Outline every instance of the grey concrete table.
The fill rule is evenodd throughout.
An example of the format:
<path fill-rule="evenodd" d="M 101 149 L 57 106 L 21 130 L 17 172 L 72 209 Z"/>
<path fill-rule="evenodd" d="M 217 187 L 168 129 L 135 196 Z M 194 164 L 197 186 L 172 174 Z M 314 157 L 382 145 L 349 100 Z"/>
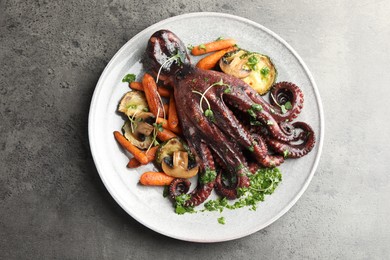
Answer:
<path fill-rule="evenodd" d="M 390 259 L 390 202 L 390 137 L 389 109 L 390 83 L 390 3 L 386 1 L 269 1 L 265 3 L 258 1 L 231 2 L 224 0 L 207 3 L 190 1 L 68 1 L 11 1 L 1 0 L 0 6 L 0 259 L 143 259 L 147 258 L 166 259 L 185 257 L 189 259 L 291 259 Z M 214 11 L 234 14 L 251 19 L 275 31 L 295 48 L 308 65 L 316 79 L 324 105 L 326 121 L 325 143 L 320 165 L 312 182 L 305 194 L 291 210 L 271 226 L 250 236 L 231 242 L 212 244 L 194 244 L 168 238 L 149 230 L 127 215 L 113 200 L 101 182 L 90 155 L 87 131 L 87 119 L 90 100 L 99 76 L 114 53 L 129 39 L 144 28 L 167 17 L 194 11 Z"/>

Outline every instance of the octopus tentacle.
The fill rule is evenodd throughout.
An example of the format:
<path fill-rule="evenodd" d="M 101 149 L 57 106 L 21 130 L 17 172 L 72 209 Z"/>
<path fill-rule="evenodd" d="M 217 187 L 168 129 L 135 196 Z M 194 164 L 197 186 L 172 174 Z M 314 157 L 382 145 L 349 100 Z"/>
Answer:
<path fill-rule="evenodd" d="M 198 174 L 198 184 L 196 188 L 190 193 L 190 198 L 185 202 L 184 206 L 196 206 L 202 203 L 210 196 L 211 192 L 214 188 L 215 180 L 211 180 L 210 182 L 206 183 L 201 181 L 207 170 L 215 171 L 215 167 L 213 158 L 211 153 L 208 147 L 204 143 L 200 143 L 199 148 L 195 150 L 197 150 L 200 161 L 200 171 Z"/>
<path fill-rule="evenodd" d="M 302 110 L 304 101 L 304 97 L 303 93 L 299 87 L 292 83 L 288 82 L 281 82 L 274 84 L 270 92 L 271 97 L 270 99 L 270 103 L 266 102 L 262 97 L 251 88 L 246 88 L 245 91 L 252 101 L 256 103 L 261 105 L 265 111 L 271 114 L 275 120 L 279 122 L 288 120 L 290 121 L 297 117 Z M 279 106 L 285 104 L 288 100 L 291 104 L 292 108 L 283 113 Z M 276 100 L 278 104 L 275 103 L 275 99 Z"/>
<path fill-rule="evenodd" d="M 227 198 L 232 200 L 237 198 L 237 191 L 236 187 L 225 187 L 225 186 L 222 180 L 222 169 L 218 174 L 216 179 L 215 188 L 216 192 L 223 197 Z"/>
<path fill-rule="evenodd" d="M 277 139 L 281 141 L 287 142 L 296 140 L 298 138 L 293 134 L 287 134 L 282 130 L 277 121 L 273 118 L 271 114 L 266 111 L 262 108 L 257 110 L 258 111 L 253 110 L 253 105 L 257 105 L 240 89 L 235 88 L 232 92 L 226 95 L 226 100 L 232 105 L 238 105 L 237 109 L 238 109 L 244 112 L 252 111 L 256 118 L 254 118 L 258 120 L 266 126 L 272 136 Z"/>
<path fill-rule="evenodd" d="M 176 197 L 180 195 L 184 194 L 188 192 L 191 184 L 189 180 L 180 178 L 177 178 L 173 180 L 169 186 L 169 194 L 171 198 L 171 199 L 175 200 Z"/>
<path fill-rule="evenodd" d="M 249 181 L 248 174 L 251 173 L 249 169 L 245 160 L 243 160 L 245 164 L 243 164 L 236 168 L 232 170 L 228 165 L 224 164 L 222 159 L 216 155 L 215 157 L 219 164 L 225 172 L 229 175 L 231 181 L 229 187 L 228 187 L 223 183 L 222 178 L 223 171 L 222 170 L 218 173 L 215 184 L 215 189 L 218 194 L 229 199 L 236 199 L 238 196 L 238 188 L 247 187 L 249 186 Z"/>
<path fill-rule="evenodd" d="M 277 166 L 283 163 L 283 158 L 271 158 L 268 154 L 268 150 L 266 146 L 264 141 L 261 139 L 261 143 L 257 142 L 253 137 L 241 124 L 237 119 L 233 113 L 228 108 L 224 102 L 218 101 L 218 99 L 214 98 L 210 95 L 212 109 L 214 110 L 215 119 L 218 123 L 219 129 L 232 139 L 236 139 L 239 144 L 244 148 L 242 149 L 247 149 L 252 152 L 255 159 L 265 167 L 272 167 Z M 218 93 L 221 97 L 219 100 L 224 100 L 222 98 L 222 93 Z M 260 139 L 258 136 L 257 139 Z"/>
<path fill-rule="evenodd" d="M 299 158 L 305 155 L 310 152 L 313 148 L 315 144 L 315 136 L 314 132 L 311 127 L 307 124 L 303 122 L 296 122 L 292 124 L 295 128 L 303 130 L 299 135 L 299 136 L 303 143 L 295 144 L 285 143 L 275 139 L 268 139 L 267 142 L 270 147 L 278 153 L 282 154 L 286 153 L 289 158 Z"/>
<path fill-rule="evenodd" d="M 276 120 L 281 121 L 285 121 L 286 119 L 290 121 L 296 118 L 300 113 L 303 107 L 304 97 L 303 93 L 299 87 L 292 83 L 288 82 L 279 82 L 273 86 L 270 92 L 271 97 L 269 102 L 276 107 L 278 112 L 274 116 Z M 283 113 L 279 107 L 287 102 L 291 102 L 292 108 Z"/>
<path fill-rule="evenodd" d="M 252 134 L 252 135 L 255 139 L 257 143 L 258 144 L 254 146 L 255 152 L 257 152 L 257 154 L 261 154 L 262 157 L 257 157 L 262 160 L 260 162 L 263 166 L 268 167 L 274 167 L 278 166 L 284 162 L 284 158 L 282 156 L 276 155 L 270 155 L 265 141 L 260 135 L 256 134 Z"/>

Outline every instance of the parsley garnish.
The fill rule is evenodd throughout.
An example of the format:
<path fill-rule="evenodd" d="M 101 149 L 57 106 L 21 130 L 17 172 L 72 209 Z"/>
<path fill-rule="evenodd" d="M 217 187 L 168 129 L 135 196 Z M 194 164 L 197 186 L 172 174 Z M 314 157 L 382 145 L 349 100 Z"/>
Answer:
<path fill-rule="evenodd" d="M 202 211 L 217 211 L 222 212 L 225 208 L 230 209 L 236 209 L 246 207 L 250 207 L 251 210 L 256 210 L 258 202 L 264 201 L 265 195 L 269 195 L 273 193 L 279 184 L 282 180 L 282 174 L 278 168 L 264 168 L 259 170 L 254 174 L 248 175 L 250 182 L 250 187 L 238 188 L 238 194 L 240 198 L 233 203 L 234 204 L 229 204 L 226 198 L 211 200 L 207 201 L 204 205 L 205 209 Z"/>
<path fill-rule="evenodd" d="M 257 118 L 256 114 L 253 109 L 248 109 L 247 112 L 252 118 Z"/>
<path fill-rule="evenodd" d="M 251 110 L 252 109 L 255 111 L 262 111 L 263 108 L 262 107 L 260 104 L 254 104 L 251 106 Z"/>
<path fill-rule="evenodd" d="M 216 176 L 217 176 L 216 171 L 212 170 L 208 168 L 206 168 L 205 173 L 200 177 L 200 181 L 202 184 L 206 184 L 211 182 L 215 180 Z"/>
<path fill-rule="evenodd" d="M 217 219 L 219 224 L 220 224 L 224 225 L 225 223 L 225 219 L 223 216 Z"/>
<path fill-rule="evenodd" d="M 287 149 L 283 151 L 283 154 L 284 158 L 287 158 L 289 154 L 289 149 L 288 151 Z"/>
<path fill-rule="evenodd" d="M 225 94 L 230 94 L 231 93 L 231 89 L 229 85 L 224 91 Z"/>
<path fill-rule="evenodd" d="M 253 71 L 257 70 L 257 68 L 258 60 L 256 56 L 253 55 L 248 58 L 248 62 L 245 64 Z"/>
<path fill-rule="evenodd" d="M 135 81 L 136 79 L 136 75 L 134 74 L 127 74 L 127 76 L 126 74 L 122 80 L 122 82 L 126 82 L 130 83 Z"/>
<path fill-rule="evenodd" d="M 175 212 L 178 214 L 193 213 L 197 212 L 194 209 L 194 207 L 184 206 L 185 202 L 190 199 L 190 195 L 188 194 L 181 194 L 183 195 L 176 196 L 175 199 Z"/>
<path fill-rule="evenodd" d="M 219 41 L 224 39 L 224 37 L 220 36 L 214 41 Z"/>
<path fill-rule="evenodd" d="M 260 121 L 254 120 L 250 120 L 250 125 L 255 126 L 259 126 L 263 125 Z"/>
<path fill-rule="evenodd" d="M 204 205 L 205 209 L 201 211 L 217 211 L 222 212 L 224 208 L 228 205 L 228 202 L 226 198 L 219 198 L 215 200 L 211 200 L 207 201 Z"/>
<path fill-rule="evenodd" d="M 263 67 L 260 71 L 261 75 L 264 77 L 265 77 L 269 74 L 270 70 L 268 67 Z"/>

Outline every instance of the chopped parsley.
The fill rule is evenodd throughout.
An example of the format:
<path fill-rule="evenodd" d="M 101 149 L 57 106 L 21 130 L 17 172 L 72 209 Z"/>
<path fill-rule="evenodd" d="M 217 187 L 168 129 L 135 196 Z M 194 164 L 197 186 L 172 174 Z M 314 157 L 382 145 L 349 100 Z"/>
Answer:
<path fill-rule="evenodd" d="M 225 223 L 225 219 L 223 216 L 217 219 L 218 223 L 224 225 Z"/>
<path fill-rule="evenodd" d="M 274 167 L 275 168 L 267 168 L 259 169 L 255 174 L 251 174 L 248 176 L 250 180 L 250 186 L 237 189 L 239 198 L 232 204 L 228 203 L 227 198 L 221 198 L 207 201 L 204 205 L 205 209 L 202 211 L 217 211 L 222 212 L 225 208 L 230 209 L 236 209 L 246 207 L 248 207 L 252 210 L 256 210 L 258 203 L 264 201 L 265 195 L 269 195 L 273 193 L 279 184 L 282 180 L 282 175 L 279 169 Z"/>
<path fill-rule="evenodd" d="M 211 182 L 214 181 L 217 175 L 215 170 L 212 170 L 208 168 L 206 168 L 204 175 L 203 174 L 200 178 L 200 182 L 203 184 L 206 184 Z"/>
<path fill-rule="evenodd" d="M 217 211 L 222 212 L 224 208 L 226 208 L 228 204 L 228 202 L 226 198 L 217 198 L 219 199 L 211 200 L 207 201 L 204 205 L 205 209 L 201 211 Z"/>
<path fill-rule="evenodd" d="M 268 67 L 263 67 L 260 71 L 261 75 L 264 77 L 265 77 L 269 74 L 270 70 Z"/>
<path fill-rule="evenodd" d="M 262 111 L 263 108 L 262 107 L 260 104 L 254 104 L 251 106 L 251 110 L 252 109 L 255 111 Z"/>
<path fill-rule="evenodd" d="M 255 111 L 252 109 L 248 109 L 247 112 L 252 118 L 257 118 Z"/>
<path fill-rule="evenodd" d="M 190 199 L 190 195 L 188 194 L 181 194 L 183 195 L 176 196 L 175 201 L 175 211 L 176 213 L 182 215 L 180 214 L 191 213 L 195 213 L 194 207 L 184 206 L 186 201 Z"/>
<path fill-rule="evenodd" d="M 122 82 L 125 82 L 130 83 L 135 81 L 136 79 L 136 75 L 134 74 L 127 74 L 127 76 L 126 74 L 122 80 Z"/>
<path fill-rule="evenodd" d="M 248 58 L 248 62 L 246 64 L 252 71 L 256 71 L 257 69 L 257 65 L 259 61 L 258 60 L 256 56 L 254 55 L 253 55 Z"/>
<path fill-rule="evenodd" d="M 287 149 L 283 151 L 283 154 L 284 158 L 287 158 L 289 154 L 289 149 L 288 151 Z"/>

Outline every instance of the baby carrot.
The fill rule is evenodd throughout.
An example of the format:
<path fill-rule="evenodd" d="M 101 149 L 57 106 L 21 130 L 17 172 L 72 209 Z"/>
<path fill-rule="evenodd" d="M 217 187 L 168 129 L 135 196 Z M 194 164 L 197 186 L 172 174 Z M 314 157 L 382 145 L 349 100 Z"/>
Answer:
<path fill-rule="evenodd" d="M 143 79 L 142 78 L 142 83 L 144 90 L 146 99 L 149 106 L 150 111 L 156 116 L 163 116 L 163 106 L 162 101 L 158 92 L 156 83 L 152 76 L 146 73 L 145 72 Z"/>
<path fill-rule="evenodd" d="M 157 91 L 160 95 L 160 96 L 169 98 L 171 94 L 171 91 L 168 89 L 163 87 L 159 87 L 158 86 Z M 140 91 L 144 91 L 144 88 L 141 82 L 131 82 L 129 85 L 131 89 Z"/>
<path fill-rule="evenodd" d="M 228 48 L 233 46 L 236 44 L 236 40 L 232 39 L 221 39 L 223 40 L 219 40 L 199 45 L 194 47 L 191 52 L 193 56 L 194 55 L 197 56 L 215 51 L 216 51 Z"/>
<path fill-rule="evenodd" d="M 162 125 L 163 128 L 171 131 L 176 134 L 181 135 L 182 133 L 181 129 L 180 128 L 178 124 L 178 126 L 174 128 L 170 128 L 168 124 L 168 120 L 159 117 L 158 119 L 157 117 L 157 123 Z"/>
<path fill-rule="evenodd" d="M 168 113 L 169 109 L 169 104 L 165 104 L 163 105 L 164 107 L 165 113 Z"/>
<path fill-rule="evenodd" d="M 236 47 L 230 47 L 216 52 L 205 57 L 200 60 L 199 61 L 196 66 L 199 68 L 207 70 L 209 70 L 215 67 L 221 58 L 227 53 L 236 49 Z"/>
<path fill-rule="evenodd" d="M 128 168 L 136 168 L 140 166 L 142 164 L 134 157 L 130 159 L 127 165 Z"/>
<path fill-rule="evenodd" d="M 160 96 L 169 98 L 171 94 L 171 91 L 168 89 L 164 87 L 158 87 L 158 89 L 157 90 L 160 95 Z"/>
<path fill-rule="evenodd" d="M 144 91 L 144 89 L 141 82 L 131 82 L 129 85 L 131 89 L 135 90 Z"/>
<path fill-rule="evenodd" d="M 145 153 L 143 152 L 126 139 L 120 132 L 116 131 L 114 131 L 114 136 L 115 138 L 121 146 L 129 152 L 142 164 L 146 164 L 148 163 L 148 159 Z"/>
<path fill-rule="evenodd" d="M 174 179 L 173 177 L 169 176 L 162 172 L 146 172 L 141 175 L 140 180 L 139 180 L 141 184 L 151 186 L 165 186 L 170 184 Z"/>
<path fill-rule="evenodd" d="M 154 161 L 156 153 L 159 147 L 160 146 L 156 146 L 152 147 L 145 153 L 148 159 L 148 162 L 150 162 Z M 142 164 L 134 157 L 130 159 L 127 165 L 128 168 L 136 168 L 140 166 Z"/>
<path fill-rule="evenodd" d="M 178 117 L 176 108 L 175 101 L 173 94 L 172 94 L 169 101 L 168 119 L 168 122 L 169 128 L 176 128 L 178 125 Z"/>
<path fill-rule="evenodd" d="M 172 138 L 176 137 L 178 136 L 171 131 L 167 129 L 164 129 L 163 127 L 163 131 L 157 131 L 157 137 L 162 141 L 166 141 Z"/>

